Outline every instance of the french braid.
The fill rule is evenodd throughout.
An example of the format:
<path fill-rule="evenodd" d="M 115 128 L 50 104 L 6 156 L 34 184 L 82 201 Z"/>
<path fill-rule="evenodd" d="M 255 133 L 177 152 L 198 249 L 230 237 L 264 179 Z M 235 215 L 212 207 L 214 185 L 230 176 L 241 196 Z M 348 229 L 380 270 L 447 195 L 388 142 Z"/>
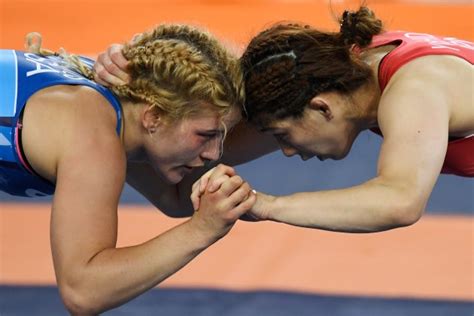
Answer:
<path fill-rule="evenodd" d="M 239 60 L 227 51 L 216 39 L 206 32 L 190 26 L 173 24 L 158 26 L 150 32 L 143 33 L 131 43 L 126 44 L 123 49 L 123 54 L 129 61 L 129 71 L 131 78 L 130 84 L 110 88 L 118 97 L 127 99 L 133 102 L 146 102 L 165 115 L 167 119 L 176 120 L 200 111 L 199 104 L 203 102 L 213 105 L 216 111 L 221 115 L 228 113 L 233 106 L 242 106 L 244 98 L 243 80 Z M 30 51 L 43 55 L 60 55 L 73 67 L 89 79 L 94 79 L 93 70 L 83 63 L 77 55 L 67 54 L 63 49 L 59 54 L 41 48 L 41 38 L 37 33 L 27 36 L 27 44 Z"/>
<path fill-rule="evenodd" d="M 344 94 L 349 94 L 373 78 L 370 68 L 360 61 L 352 51 L 352 47 L 356 45 L 362 48 L 370 44 L 373 36 L 382 32 L 382 24 L 368 8 L 363 7 L 355 12 L 345 12 L 340 19 L 341 27 L 341 32 L 325 32 L 319 31 L 307 25 L 293 24 L 278 24 L 262 32 L 252 39 L 241 59 L 241 63 L 244 74 L 246 97 L 244 109 L 248 119 L 258 125 L 266 125 L 275 120 L 291 117 L 298 118 L 303 114 L 305 108 L 313 97 L 320 93 L 330 91 L 337 91 Z"/>

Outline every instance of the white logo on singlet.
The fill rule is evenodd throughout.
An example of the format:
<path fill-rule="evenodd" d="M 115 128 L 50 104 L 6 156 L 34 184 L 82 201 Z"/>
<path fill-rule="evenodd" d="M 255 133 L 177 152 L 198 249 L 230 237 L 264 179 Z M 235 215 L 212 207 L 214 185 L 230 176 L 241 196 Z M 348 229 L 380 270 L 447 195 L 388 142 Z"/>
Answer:
<path fill-rule="evenodd" d="M 461 40 L 456 38 L 450 37 L 439 38 L 429 34 L 417 33 L 405 33 L 404 36 L 411 39 L 421 40 L 426 42 L 430 44 L 433 49 L 448 49 L 456 51 L 460 51 L 459 46 L 470 50 L 474 50 L 474 44 L 467 41 Z"/>
<path fill-rule="evenodd" d="M 43 197 L 47 196 L 47 195 L 37 190 L 33 189 L 26 189 L 25 191 L 25 195 L 29 197 Z"/>
<path fill-rule="evenodd" d="M 58 73 L 65 77 L 69 79 L 76 80 L 88 80 L 86 78 L 70 69 L 69 69 L 67 64 L 59 59 L 59 57 L 53 57 L 47 58 L 43 57 L 30 53 L 24 53 L 25 60 L 34 64 L 35 64 L 36 68 L 35 70 L 28 71 L 25 76 L 29 77 L 44 73 Z"/>
<path fill-rule="evenodd" d="M 9 140 L 1 133 L 0 134 L 0 146 L 11 146 L 11 144 Z"/>

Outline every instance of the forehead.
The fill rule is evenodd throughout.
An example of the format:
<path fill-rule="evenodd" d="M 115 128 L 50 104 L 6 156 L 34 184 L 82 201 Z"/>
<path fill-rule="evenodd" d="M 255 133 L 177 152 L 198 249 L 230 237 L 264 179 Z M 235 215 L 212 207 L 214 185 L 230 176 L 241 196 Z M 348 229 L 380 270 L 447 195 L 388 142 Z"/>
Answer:
<path fill-rule="evenodd" d="M 233 106 L 227 114 L 223 115 L 219 113 L 215 110 L 215 106 L 207 106 L 203 110 L 188 117 L 184 120 L 189 124 L 193 125 L 197 127 L 205 128 L 209 129 L 214 128 L 221 128 L 224 123 L 228 129 L 233 126 L 239 122 L 241 118 L 241 113 L 237 106 Z"/>
<path fill-rule="evenodd" d="M 242 119 L 242 115 L 241 108 L 237 106 L 232 106 L 232 107 L 229 112 L 224 116 L 222 118 L 223 122 L 227 125 L 232 125 L 232 126 L 236 124 Z"/>
<path fill-rule="evenodd" d="M 219 115 L 214 113 L 201 113 L 203 114 L 193 115 L 189 116 L 180 121 L 179 123 L 187 127 L 202 129 L 217 129 L 221 121 Z"/>

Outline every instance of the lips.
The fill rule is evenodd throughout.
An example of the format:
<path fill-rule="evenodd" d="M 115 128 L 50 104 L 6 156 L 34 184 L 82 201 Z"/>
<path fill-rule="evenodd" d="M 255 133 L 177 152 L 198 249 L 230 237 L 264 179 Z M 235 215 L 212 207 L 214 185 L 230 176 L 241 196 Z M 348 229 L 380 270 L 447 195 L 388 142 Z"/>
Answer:
<path fill-rule="evenodd" d="M 205 165 L 183 165 L 182 168 L 187 171 L 192 171 L 194 169 L 203 167 Z"/>
<path fill-rule="evenodd" d="M 199 168 L 204 167 L 204 164 L 199 164 L 201 165 L 190 165 L 192 166 L 188 165 L 185 165 L 186 168 L 191 168 L 191 169 L 195 168 Z"/>

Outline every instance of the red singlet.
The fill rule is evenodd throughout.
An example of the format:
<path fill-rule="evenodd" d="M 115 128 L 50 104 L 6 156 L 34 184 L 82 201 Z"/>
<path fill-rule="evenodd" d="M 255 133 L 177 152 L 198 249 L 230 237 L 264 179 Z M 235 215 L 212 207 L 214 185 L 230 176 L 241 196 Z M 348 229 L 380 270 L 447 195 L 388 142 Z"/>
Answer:
<path fill-rule="evenodd" d="M 384 57 L 379 66 L 379 84 L 382 93 L 392 76 L 399 68 L 408 62 L 418 57 L 429 55 L 451 55 L 456 56 L 474 64 L 474 43 L 450 37 L 439 37 L 427 34 L 397 31 L 395 32 L 388 32 L 375 36 L 372 43 L 368 48 L 373 48 L 388 45 L 396 45 L 398 46 Z M 442 173 L 454 174 L 467 177 L 474 177 L 474 134 L 461 138 L 450 138 L 448 144 L 447 152 L 443 166 Z M 380 134 L 380 131 L 374 130 L 373 131 Z"/>

